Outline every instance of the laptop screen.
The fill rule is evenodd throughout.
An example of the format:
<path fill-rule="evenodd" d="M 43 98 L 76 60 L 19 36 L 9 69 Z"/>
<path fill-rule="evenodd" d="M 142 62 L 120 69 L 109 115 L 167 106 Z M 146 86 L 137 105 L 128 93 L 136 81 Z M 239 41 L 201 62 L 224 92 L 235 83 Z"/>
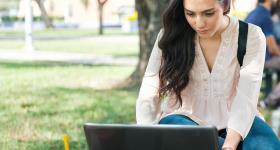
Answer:
<path fill-rule="evenodd" d="M 90 150 L 218 150 L 218 136 L 217 129 L 212 126 L 197 126 L 175 125 L 154 125 L 146 126 L 132 125 L 110 124 L 95 124 L 87 123 L 84 125 L 84 129 L 87 140 L 88 145 Z"/>

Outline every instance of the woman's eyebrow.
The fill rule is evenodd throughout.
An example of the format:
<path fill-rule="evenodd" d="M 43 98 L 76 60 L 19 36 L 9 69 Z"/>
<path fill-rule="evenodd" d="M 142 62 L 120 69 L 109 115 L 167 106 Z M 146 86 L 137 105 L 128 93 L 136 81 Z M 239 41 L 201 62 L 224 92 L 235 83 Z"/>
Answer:
<path fill-rule="evenodd" d="M 215 10 L 215 8 L 211 8 L 203 11 L 200 11 L 203 13 Z M 185 8 L 184 9 L 184 10 L 190 12 L 194 12 Z"/>

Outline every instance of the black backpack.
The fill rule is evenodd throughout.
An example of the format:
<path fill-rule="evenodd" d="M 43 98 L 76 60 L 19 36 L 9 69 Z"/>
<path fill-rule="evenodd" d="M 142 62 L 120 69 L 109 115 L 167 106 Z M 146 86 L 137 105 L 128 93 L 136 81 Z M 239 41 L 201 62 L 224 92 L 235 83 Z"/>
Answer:
<path fill-rule="evenodd" d="M 247 36 L 248 32 L 248 23 L 246 23 L 242 21 L 239 20 L 239 29 L 238 46 L 238 51 L 237 55 L 240 66 L 241 67 L 243 63 L 243 59 L 246 53 Z M 278 83 L 272 93 L 270 93 L 266 99 L 264 101 L 265 106 L 268 106 L 274 108 L 280 107 L 280 83 Z"/>
<path fill-rule="evenodd" d="M 239 20 L 239 28 L 238 43 L 238 48 L 237 55 L 238 61 L 240 65 L 240 68 L 243 64 L 243 59 L 246 53 L 247 38 L 248 34 L 248 23 L 242 22 L 244 21 Z"/>

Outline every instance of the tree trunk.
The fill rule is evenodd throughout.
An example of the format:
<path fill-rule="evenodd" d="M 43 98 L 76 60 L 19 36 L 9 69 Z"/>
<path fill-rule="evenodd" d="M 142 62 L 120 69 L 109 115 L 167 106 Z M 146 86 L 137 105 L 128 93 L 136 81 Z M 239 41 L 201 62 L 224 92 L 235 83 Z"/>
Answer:
<path fill-rule="evenodd" d="M 156 38 L 161 27 L 161 17 L 164 10 L 167 6 L 169 0 L 136 0 L 136 8 L 138 12 L 139 37 L 140 41 L 140 47 L 139 60 L 137 66 L 135 70 L 130 77 L 128 81 L 129 82 L 130 81 L 134 83 L 134 84 L 138 84 L 140 83 L 145 72 L 146 67 L 153 47 L 155 43 Z"/>
<path fill-rule="evenodd" d="M 103 5 L 100 4 L 99 7 L 99 35 L 103 35 Z"/>
<path fill-rule="evenodd" d="M 49 28 L 54 28 L 53 24 L 52 23 L 49 18 L 43 3 L 44 0 L 35 0 L 37 3 L 39 7 L 41 12 L 41 16 L 44 22 L 46 27 Z"/>
<path fill-rule="evenodd" d="M 99 35 L 103 35 L 103 10 L 104 6 L 108 0 L 97 0 L 98 2 L 99 17 Z"/>
<path fill-rule="evenodd" d="M 81 1 L 83 4 L 86 10 L 87 10 L 90 4 L 90 0 L 81 0 Z"/>

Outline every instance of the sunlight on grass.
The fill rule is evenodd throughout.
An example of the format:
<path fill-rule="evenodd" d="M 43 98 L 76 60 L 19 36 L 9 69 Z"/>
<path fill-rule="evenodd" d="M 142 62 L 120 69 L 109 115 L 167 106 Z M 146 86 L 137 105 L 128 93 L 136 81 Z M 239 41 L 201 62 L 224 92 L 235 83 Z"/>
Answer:
<path fill-rule="evenodd" d="M 71 37 L 90 36 L 94 36 L 98 35 L 98 29 L 44 29 L 40 30 L 33 30 L 33 35 L 36 37 L 60 37 L 58 36 L 67 37 Z M 0 37 L 24 37 L 25 35 L 25 34 L 24 30 L 6 29 L 0 29 Z M 105 28 L 104 30 L 104 34 L 107 35 L 137 35 L 137 33 L 135 32 L 122 32 L 121 29 L 117 28 Z"/>
<path fill-rule="evenodd" d="M 138 55 L 138 43 L 133 41 L 128 43 L 120 42 L 111 42 L 109 45 L 108 43 L 110 39 L 101 41 L 96 41 L 96 39 L 74 39 L 70 40 L 42 40 L 34 41 L 34 48 L 38 51 L 62 52 L 67 52 L 86 53 L 96 55 L 107 55 L 119 57 L 137 57 Z M 24 41 L 18 40 L 13 41 L 11 40 L 4 40 L 0 41 L 0 50 L 18 51 L 23 50 L 24 46 Z"/>
<path fill-rule="evenodd" d="M 67 52 L 86 53 L 96 55 L 108 55 L 118 57 L 137 57 L 139 50 L 139 45 L 137 33 L 124 33 L 119 29 L 105 29 L 105 32 L 103 36 L 97 36 L 97 30 L 87 29 L 49 29 L 47 30 L 36 30 L 33 32 L 34 38 L 33 45 L 35 50 L 39 51 L 62 52 Z M 0 30 L 0 38 L 4 38 L 0 40 L 0 50 L 9 51 L 19 51 L 23 50 L 25 45 L 24 36 L 24 32 L 20 30 Z"/>
<path fill-rule="evenodd" d="M 12 50 L 10 51 L 22 50 L 24 48 L 25 42 L 22 40 L 18 41 L 20 40 L 0 40 L 0 50 Z"/>
<path fill-rule="evenodd" d="M 110 40 L 97 41 L 94 39 L 90 39 L 86 40 L 82 39 L 79 39 L 75 40 L 71 40 L 65 41 L 61 40 L 49 41 L 38 41 L 34 42 L 34 47 L 39 50 L 42 51 L 66 52 L 73 52 L 88 53 L 98 55 L 103 55 L 122 56 L 132 56 L 137 57 L 138 55 L 138 46 L 137 42 L 132 42 L 128 43 L 118 42 L 114 43 L 109 41 Z M 110 44 L 107 43 L 110 42 Z"/>

